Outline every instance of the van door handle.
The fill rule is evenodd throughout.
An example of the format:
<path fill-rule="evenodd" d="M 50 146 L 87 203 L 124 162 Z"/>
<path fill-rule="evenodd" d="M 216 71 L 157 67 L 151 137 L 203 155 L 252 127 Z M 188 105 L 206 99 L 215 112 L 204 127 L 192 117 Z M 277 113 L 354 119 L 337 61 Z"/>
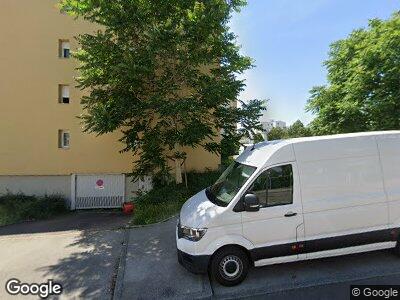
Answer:
<path fill-rule="evenodd" d="M 295 212 L 288 212 L 283 216 L 288 217 L 296 216 L 298 214 Z"/>

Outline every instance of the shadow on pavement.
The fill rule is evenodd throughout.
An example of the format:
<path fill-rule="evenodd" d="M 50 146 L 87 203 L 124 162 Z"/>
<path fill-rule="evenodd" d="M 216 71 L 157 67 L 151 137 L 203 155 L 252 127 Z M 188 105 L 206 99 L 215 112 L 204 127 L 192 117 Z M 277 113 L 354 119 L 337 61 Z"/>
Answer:
<path fill-rule="evenodd" d="M 180 299 L 192 299 L 209 298 L 213 295 L 207 275 L 195 275 L 189 272 L 179 265 L 177 258 L 177 252 L 175 239 L 176 219 L 174 218 L 167 222 L 147 227 L 133 229 L 129 230 L 129 241 L 127 249 L 125 272 L 123 283 L 122 299 L 163 299 L 167 298 Z"/>
<path fill-rule="evenodd" d="M 117 212 L 79 212 L 48 220 L 23 223 L 0 227 L 0 256 L 8 258 L 0 261 L 0 283 L 2 287 L 9 278 L 17 278 L 24 282 L 31 282 L 41 283 L 51 279 L 63 285 L 63 292 L 59 299 L 111 299 L 113 287 L 122 247 L 125 240 L 125 229 L 119 229 L 130 220 L 131 216 L 125 216 Z M 0 289 L 0 299 L 7 299 L 8 294 L 4 295 Z"/>
<path fill-rule="evenodd" d="M 88 211 L 76 211 L 78 212 L 73 212 L 46 220 L 31 221 L 15 224 L 3 226 L 0 227 L 0 236 L 22 234 L 56 232 L 74 230 L 97 230 L 118 229 L 125 225 L 130 221 L 131 217 L 115 211 L 110 212 Z"/>
<path fill-rule="evenodd" d="M 124 234 L 123 230 L 113 231 L 99 231 L 92 230 L 88 231 L 82 231 L 80 235 L 76 237 L 74 241 L 67 246 L 69 255 L 61 259 L 55 264 L 39 268 L 38 271 L 44 274 L 44 278 L 51 278 L 63 285 L 63 292 L 62 296 L 68 299 L 74 298 L 87 299 L 111 299 L 118 265 L 121 251 L 121 247 L 124 240 Z"/>

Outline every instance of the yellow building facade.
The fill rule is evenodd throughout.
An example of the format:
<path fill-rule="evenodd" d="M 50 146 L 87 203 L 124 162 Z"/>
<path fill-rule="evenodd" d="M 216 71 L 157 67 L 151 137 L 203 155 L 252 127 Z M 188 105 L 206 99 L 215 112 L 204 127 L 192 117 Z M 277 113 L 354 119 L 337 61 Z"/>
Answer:
<path fill-rule="evenodd" d="M 60 13 L 55 0 L 0 0 L 0 138 L 0 193 L 8 192 L 19 192 L 39 194 L 62 193 L 68 198 L 72 197 L 70 177 L 74 174 L 94 174 L 98 177 L 102 174 L 123 174 L 131 171 L 133 158 L 131 153 L 118 153 L 124 146 L 118 142 L 120 134 L 116 133 L 99 136 L 82 132 L 82 126 L 78 117 L 82 111 L 80 100 L 83 92 L 76 88 L 74 78 L 77 74 L 76 68 L 78 64 L 67 52 L 75 50 L 78 46 L 74 37 L 81 33 L 92 32 L 96 29 L 95 25 Z M 188 149 L 187 169 L 192 170 L 216 169 L 220 161 L 218 156 L 199 149 Z M 126 179 L 127 196 L 134 187 Z"/>

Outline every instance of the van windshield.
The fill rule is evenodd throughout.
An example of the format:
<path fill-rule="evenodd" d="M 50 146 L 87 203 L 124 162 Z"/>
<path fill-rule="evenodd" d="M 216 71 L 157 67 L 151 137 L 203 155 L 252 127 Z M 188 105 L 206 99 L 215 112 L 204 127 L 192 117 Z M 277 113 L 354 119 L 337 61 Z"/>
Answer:
<path fill-rule="evenodd" d="M 226 206 L 229 204 L 240 189 L 254 172 L 257 168 L 250 166 L 246 165 L 236 162 L 234 162 L 227 168 L 216 182 L 216 183 L 207 189 L 206 193 L 209 200 L 218 205 L 222 206 Z"/>

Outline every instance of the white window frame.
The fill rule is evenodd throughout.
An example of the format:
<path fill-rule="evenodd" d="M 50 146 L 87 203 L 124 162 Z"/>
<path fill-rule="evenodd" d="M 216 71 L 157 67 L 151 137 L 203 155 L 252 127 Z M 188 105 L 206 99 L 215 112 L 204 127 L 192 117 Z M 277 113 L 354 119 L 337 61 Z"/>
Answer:
<path fill-rule="evenodd" d="M 59 94 L 58 96 L 60 105 L 61 104 L 66 104 L 70 104 L 71 100 L 70 93 L 70 86 L 67 84 L 59 84 Z M 66 103 L 64 101 L 64 97 L 64 96 L 68 96 L 66 98 L 68 98 L 68 102 Z"/>
<path fill-rule="evenodd" d="M 67 39 L 60 39 L 59 42 L 59 58 L 65 59 L 69 59 L 71 55 L 71 50 L 70 41 Z M 69 54 L 68 57 L 64 56 L 64 49 L 68 49 L 69 50 Z"/>
<path fill-rule="evenodd" d="M 70 147 L 70 136 L 71 138 L 70 131 L 68 130 L 60 130 L 59 136 L 60 142 L 60 148 L 65 149 L 69 149 Z M 68 140 L 68 144 L 65 143 L 65 135 L 68 135 L 67 142 Z"/>

